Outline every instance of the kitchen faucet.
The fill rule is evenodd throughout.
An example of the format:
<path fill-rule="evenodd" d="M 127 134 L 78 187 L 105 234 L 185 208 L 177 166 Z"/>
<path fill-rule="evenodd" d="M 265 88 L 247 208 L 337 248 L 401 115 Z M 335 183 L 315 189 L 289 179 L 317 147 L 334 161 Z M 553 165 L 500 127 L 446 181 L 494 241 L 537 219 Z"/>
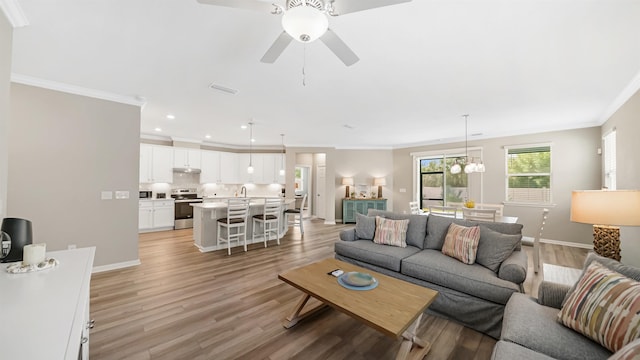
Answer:
<path fill-rule="evenodd" d="M 244 194 L 245 199 L 247 196 L 247 190 L 245 186 L 242 186 L 241 189 L 240 193 L 241 195 Z"/>

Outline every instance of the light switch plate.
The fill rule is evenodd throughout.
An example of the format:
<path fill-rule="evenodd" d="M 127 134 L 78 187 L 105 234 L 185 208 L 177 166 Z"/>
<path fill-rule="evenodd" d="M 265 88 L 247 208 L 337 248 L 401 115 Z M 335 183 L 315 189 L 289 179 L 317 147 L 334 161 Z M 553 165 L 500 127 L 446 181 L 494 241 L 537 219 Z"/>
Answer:
<path fill-rule="evenodd" d="M 102 191 L 101 194 L 101 200 L 111 200 L 113 197 L 112 191 Z"/>
<path fill-rule="evenodd" d="M 116 199 L 129 199 L 129 191 L 115 191 L 115 195 Z"/>
<path fill-rule="evenodd" d="M 406 188 L 400 188 L 399 191 L 401 193 L 406 193 Z"/>

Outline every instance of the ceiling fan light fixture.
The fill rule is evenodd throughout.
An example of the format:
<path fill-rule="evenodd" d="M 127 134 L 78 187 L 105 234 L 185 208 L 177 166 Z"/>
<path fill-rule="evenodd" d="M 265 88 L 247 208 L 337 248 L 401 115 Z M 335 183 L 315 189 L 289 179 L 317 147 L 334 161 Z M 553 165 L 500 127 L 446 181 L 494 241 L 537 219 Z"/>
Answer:
<path fill-rule="evenodd" d="M 286 11 L 282 18 L 282 25 L 285 31 L 295 40 L 305 43 L 314 41 L 324 35 L 328 29 L 328 20 L 326 15 L 316 8 L 309 6 L 297 6 Z"/>

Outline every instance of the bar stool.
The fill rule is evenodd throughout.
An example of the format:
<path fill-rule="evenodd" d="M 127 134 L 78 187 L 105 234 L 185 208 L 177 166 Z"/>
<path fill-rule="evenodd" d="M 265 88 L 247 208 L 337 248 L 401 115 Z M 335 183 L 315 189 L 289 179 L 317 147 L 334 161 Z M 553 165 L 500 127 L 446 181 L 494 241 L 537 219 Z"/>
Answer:
<path fill-rule="evenodd" d="M 252 232 L 252 242 L 255 241 L 256 230 L 258 229 L 258 224 L 262 225 L 264 243 L 265 249 L 267 246 L 267 241 L 272 239 L 270 238 L 274 235 L 278 245 L 280 244 L 279 235 L 281 212 L 283 200 L 282 199 L 276 198 L 266 198 L 262 214 L 253 215 Z"/>
<path fill-rule="evenodd" d="M 227 217 L 223 218 L 217 220 L 217 244 L 219 247 L 221 243 L 227 243 L 228 255 L 231 255 L 230 245 L 232 241 L 237 241 L 240 245 L 240 239 L 242 236 L 244 243 L 244 251 L 247 252 L 246 231 L 247 219 L 249 211 L 249 203 L 250 199 L 244 198 L 234 198 L 227 201 Z M 222 232 L 222 227 L 226 228 L 226 237 L 223 237 Z M 235 232 L 231 231 L 235 228 Z"/>
<path fill-rule="evenodd" d="M 304 234 L 303 219 L 303 212 L 307 197 L 307 193 L 303 197 L 300 208 L 288 209 L 284 211 L 284 212 L 287 217 L 288 225 L 299 225 L 301 234 L 302 235 Z M 294 220 L 289 222 L 288 218 L 289 214 L 294 216 Z"/>

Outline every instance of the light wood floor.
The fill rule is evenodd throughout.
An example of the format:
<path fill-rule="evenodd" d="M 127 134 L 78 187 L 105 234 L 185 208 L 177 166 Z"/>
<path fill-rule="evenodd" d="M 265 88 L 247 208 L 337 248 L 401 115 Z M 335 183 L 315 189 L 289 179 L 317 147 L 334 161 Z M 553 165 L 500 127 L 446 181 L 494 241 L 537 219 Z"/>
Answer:
<path fill-rule="evenodd" d="M 229 256 L 223 251 L 201 254 L 193 244 L 191 229 L 140 234 L 140 266 L 93 275 L 91 286 L 91 315 L 96 324 L 91 333 L 90 358 L 94 360 L 115 359 L 393 359 L 401 342 L 386 337 L 333 309 L 329 309 L 289 330 L 282 328 L 280 321 L 292 308 L 300 295 L 299 291 L 277 279 L 278 272 L 332 256 L 339 231 L 354 225 L 325 225 L 320 221 L 305 221 L 305 235 L 302 239 L 298 229 L 291 229 L 278 246 L 272 241 L 266 249 L 259 245 L 252 245 L 246 254 L 239 247 Z M 432 316 L 425 316 L 418 334 L 434 345 L 425 359 L 489 359 L 496 340 L 451 321 Z M 542 244 L 542 258 L 544 262 L 580 268 L 586 254 L 586 250 Z M 534 275 L 530 264 L 529 275 L 525 285 L 526 292 L 534 295 L 542 274 Z"/>

